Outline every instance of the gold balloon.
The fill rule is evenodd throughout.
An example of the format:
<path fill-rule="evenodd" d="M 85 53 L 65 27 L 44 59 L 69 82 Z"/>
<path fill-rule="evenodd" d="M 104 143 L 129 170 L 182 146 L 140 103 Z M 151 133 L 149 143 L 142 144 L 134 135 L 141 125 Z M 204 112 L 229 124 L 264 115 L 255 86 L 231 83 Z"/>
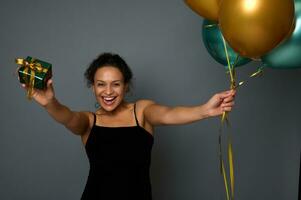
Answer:
<path fill-rule="evenodd" d="M 223 35 L 229 44 L 233 49 L 244 57 L 257 58 L 265 54 L 276 46 L 290 34 L 294 21 L 294 0 L 223 0 L 220 5 L 219 14 L 219 21 L 221 30 Z"/>
<path fill-rule="evenodd" d="M 185 0 L 185 2 L 191 9 L 204 18 L 216 21 L 218 20 L 218 16 L 219 6 L 221 0 Z"/>

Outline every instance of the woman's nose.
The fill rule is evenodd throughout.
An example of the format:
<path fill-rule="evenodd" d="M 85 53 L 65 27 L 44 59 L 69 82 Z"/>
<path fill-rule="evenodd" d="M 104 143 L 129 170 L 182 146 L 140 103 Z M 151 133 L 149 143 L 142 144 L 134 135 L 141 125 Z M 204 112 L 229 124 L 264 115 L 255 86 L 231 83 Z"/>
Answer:
<path fill-rule="evenodd" d="M 109 86 L 107 86 L 105 92 L 105 93 L 109 95 L 110 94 L 113 92 L 112 88 Z"/>

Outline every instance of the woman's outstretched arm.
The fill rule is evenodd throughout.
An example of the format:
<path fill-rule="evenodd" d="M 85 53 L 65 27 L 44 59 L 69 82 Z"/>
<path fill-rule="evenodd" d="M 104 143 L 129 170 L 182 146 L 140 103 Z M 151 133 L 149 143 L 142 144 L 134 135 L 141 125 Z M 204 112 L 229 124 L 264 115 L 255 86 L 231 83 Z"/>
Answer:
<path fill-rule="evenodd" d="M 209 99 L 207 103 L 201 105 L 195 106 L 182 106 L 170 107 L 157 104 L 152 101 L 146 101 L 145 103 L 146 105 L 144 110 L 144 114 L 145 120 L 149 122 L 152 126 L 163 125 L 175 125 L 188 124 L 205 118 L 217 116 L 221 115 L 225 111 L 231 111 L 233 106 L 234 106 L 234 102 L 235 90 L 230 90 L 215 94 Z"/>
<path fill-rule="evenodd" d="M 91 121 L 89 115 L 91 115 L 87 112 L 76 112 L 72 111 L 66 106 L 61 104 L 55 97 L 54 89 L 52 83 L 53 83 L 51 79 L 47 81 L 47 89 L 43 90 L 41 90 L 33 89 L 32 98 L 39 104 L 46 109 L 46 110 L 53 119 L 62 124 L 72 132 L 77 135 L 82 135 L 86 133 L 88 131 L 90 122 Z M 23 83 L 22 86 L 26 89 L 28 89 Z"/>

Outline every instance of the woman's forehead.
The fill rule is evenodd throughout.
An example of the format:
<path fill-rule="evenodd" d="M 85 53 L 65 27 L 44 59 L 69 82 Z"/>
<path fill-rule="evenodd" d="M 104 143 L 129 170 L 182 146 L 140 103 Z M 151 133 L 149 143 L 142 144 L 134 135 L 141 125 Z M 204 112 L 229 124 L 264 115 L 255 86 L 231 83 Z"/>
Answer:
<path fill-rule="evenodd" d="M 109 66 L 105 66 L 98 69 L 95 74 L 95 80 L 123 80 L 123 76 L 119 69 L 115 67 Z"/>

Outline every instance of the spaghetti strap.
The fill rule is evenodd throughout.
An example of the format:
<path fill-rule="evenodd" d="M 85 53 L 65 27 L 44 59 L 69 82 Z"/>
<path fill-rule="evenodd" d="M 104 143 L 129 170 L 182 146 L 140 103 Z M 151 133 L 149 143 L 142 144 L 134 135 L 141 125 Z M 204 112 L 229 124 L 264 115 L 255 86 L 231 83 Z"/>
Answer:
<path fill-rule="evenodd" d="M 96 124 L 96 115 L 93 111 L 94 118 L 93 122 L 93 126 L 97 125 Z"/>
<path fill-rule="evenodd" d="M 134 105 L 134 112 L 136 123 L 137 126 L 139 126 L 139 123 L 137 119 L 136 112 L 136 102 Z"/>

